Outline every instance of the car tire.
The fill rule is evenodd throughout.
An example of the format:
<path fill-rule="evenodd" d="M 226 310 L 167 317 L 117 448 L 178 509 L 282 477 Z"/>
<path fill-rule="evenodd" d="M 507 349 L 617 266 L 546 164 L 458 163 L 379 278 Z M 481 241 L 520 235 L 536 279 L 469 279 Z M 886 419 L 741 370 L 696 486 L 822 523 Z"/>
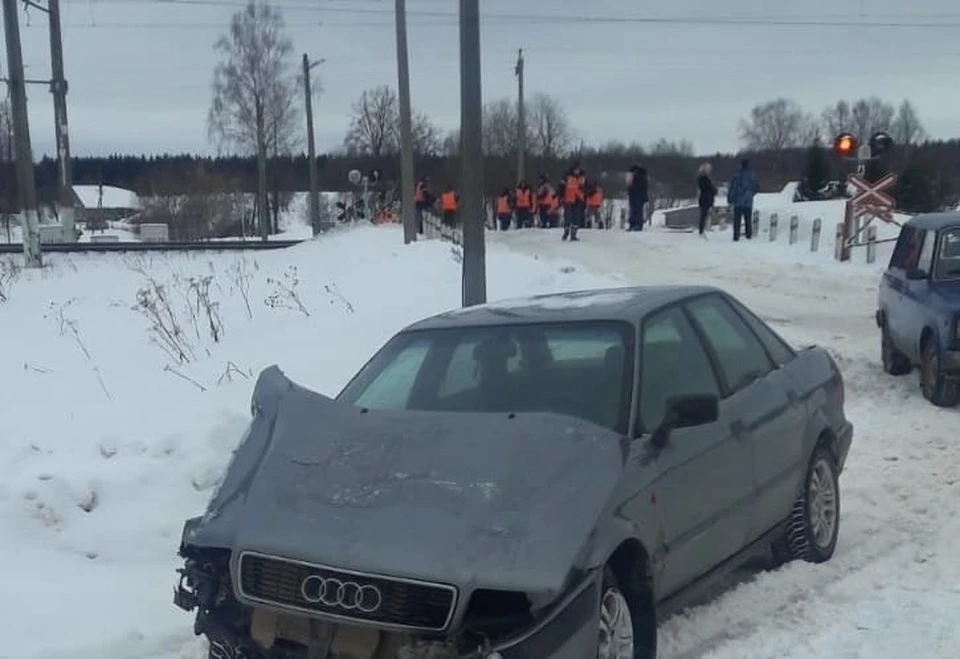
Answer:
<path fill-rule="evenodd" d="M 648 634 L 638 617 L 636 607 L 630 604 L 630 599 L 621 587 L 612 569 L 608 565 L 604 570 L 599 603 L 598 622 L 597 659 L 656 659 L 656 624 L 653 625 L 653 641 L 644 642 L 644 636 Z"/>
<path fill-rule="evenodd" d="M 957 383 L 949 381 L 942 372 L 936 344 L 934 340 L 928 339 L 923 346 L 920 373 L 920 385 L 923 396 L 934 405 L 941 407 L 955 407 L 960 401 L 960 387 Z"/>
<path fill-rule="evenodd" d="M 787 521 L 785 531 L 780 541 L 774 546 L 774 555 L 778 563 L 800 560 L 812 563 L 826 562 L 833 556 L 839 535 L 840 513 L 839 469 L 835 457 L 825 445 L 821 444 L 815 450 L 808 466 L 802 489 L 798 495 Z"/>
<path fill-rule="evenodd" d="M 895 376 L 907 375 L 912 369 L 912 365 L 908 356 L 898 349 L 894 344 L 885 324 L 881 329 L 881 357 L 883 369 L 885 373 Z"/>

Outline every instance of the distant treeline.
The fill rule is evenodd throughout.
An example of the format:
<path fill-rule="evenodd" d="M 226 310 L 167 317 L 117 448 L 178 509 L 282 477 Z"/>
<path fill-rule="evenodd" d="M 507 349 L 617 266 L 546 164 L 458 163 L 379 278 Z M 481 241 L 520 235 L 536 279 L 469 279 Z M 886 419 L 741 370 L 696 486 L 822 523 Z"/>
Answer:
<path fill-rule="evenodd" d="M 590 178 L 600 178 L 610 196 L 623 193 L 623 173 L 635 162 L 648 168 L 653 196 L 661 200 L 686 199 L 696 196 L 696 170 L 705 159 L 713 164 L 714 178 L 720 185 L 729 179 L 743 157 L 748 157 L 759 176 L 762 191 L 780 190 L 785 183 L 802 178 L 810 156 L 808 149 L 692 157 L 669 153 L 649 154 L 589 149 L 561 161 L 527 160 L 527 180 L 534 184 L 541 173 L 556 182 L 573 160 L 579 160 Z M 106 157 L 73 158 L 72 163 L 75 184 L 103 184 L 130 189 L 141 195 L 159 195 L 195 192 L 208 186 L 247 192 L 256 191 L 256 164 L 254 158 L 216 158 L 181 155 L 144 156 L 118 155 Z M 893 149 L 875 169 L 906 173 L 912 187 L 909 195 L 913 211 L 925 211 L 955 204 L 960 196 L 960 139 Z M 392 185 L 399 177 L 399 159 L 330 155 L 318 157 L 319 186 L 323 190 L 344 192 L 355 188 L 348 182 L 348 172 L 355 168 L 365 173 L 377 167 L 382 173 L 385 184 Z M 271 158 L 268 167 L 271 191 L 287 192 L 308 190 L 308 163 L 305 155 Z M 516 158 L 487 158 L 485 164 L 485 193 L 492 195 L 516 182 Z M 457 158 L 435 157 L 417 161 L 417 175 L 427 174 L 438 189 L 448 183 L 458 186 L 459 166 Z M 56 199 L 57 169 L 55 160 L 45 158 L 35 166 L 37 188 L 41 203 Z M 17 210 L 15 177 L 11 163 L 0 163 L 0 213 Z M 836 179 L 853 170 L 854 165 L 825 152 L 829 170 L 828 178 Z"/>

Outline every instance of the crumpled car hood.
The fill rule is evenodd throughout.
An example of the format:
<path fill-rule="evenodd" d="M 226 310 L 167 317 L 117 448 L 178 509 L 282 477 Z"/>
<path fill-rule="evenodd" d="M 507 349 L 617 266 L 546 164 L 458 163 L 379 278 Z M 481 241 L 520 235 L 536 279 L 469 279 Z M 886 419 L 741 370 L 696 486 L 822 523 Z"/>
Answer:
<path fill-rule="evenodd" d="M 186 544 L 255 551 L 347 569 L 449 583 L 464 588 L 498 588 L 534 593 L 555 593 L 562 589 L 617 484 L 625 459 L 620 435 L 593 424 L 553 413 L 489 414 L 400 411 L 365 411 L 292 384 L 275 366 L 261 373 L 253 403 L 260 411 L 238 449 L 207 512 L 185 535 Z"/>

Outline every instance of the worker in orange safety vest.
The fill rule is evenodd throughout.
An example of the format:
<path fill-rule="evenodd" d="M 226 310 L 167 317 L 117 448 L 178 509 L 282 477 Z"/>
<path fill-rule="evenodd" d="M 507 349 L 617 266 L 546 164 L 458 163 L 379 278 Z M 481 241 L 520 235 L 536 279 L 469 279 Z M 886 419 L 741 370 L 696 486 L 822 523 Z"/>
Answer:
<path fill-rule="evenodd" d="M 499 226 L 499 230 L 506 231 L 509 229 L 513 213 L 513 206 L 509 188 L 504 188 L 501 193 L 497 198 L 497 218 Z M 519 219 L 518 226 L 519 228 Z"/>
<path fill-rule="evenodd" d="M 443 219 L 443 223 L 447 226 L 452 227 L 456 224 L 459 199 L 458 195 L 454 190 L 452 185 L 448 184 L 440 197 L 440 208 Z"/>

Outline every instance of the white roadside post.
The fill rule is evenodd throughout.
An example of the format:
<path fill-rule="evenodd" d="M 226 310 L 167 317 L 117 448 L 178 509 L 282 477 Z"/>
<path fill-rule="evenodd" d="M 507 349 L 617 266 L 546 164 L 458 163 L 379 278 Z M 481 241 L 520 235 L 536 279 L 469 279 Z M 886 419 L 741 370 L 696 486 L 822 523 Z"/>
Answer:
<path fill-rule="evenodd" d="M 777 213 L 773 213 L 770 218 L 770 227 L 769 242 L 776 242 L 778 231 L 778 225 L 779 219 Z"/>
<path fill-rule="evenodd" d="M 839 222 L 836 227 L 834 256 L 837 261 L 841 261 L 844 252 L 845 232 L 845 223 Z"/>
<path fill-rule="evenodd" d="M 876 259 L 876 250 L 877 232 L 875 226 L 872 225 L 867 228 L 867 241 L 866 260 L 868 264 L 873 264 Z"/>
<path fill-rule="evenodd" d="M 816 218 L 813 223 L 811 235 L 811 239 L 810 252 L 818 252 L 821 233 L 822 222 L 821 218 Z"/>
<path fill-rule="evenodd" d="M 792 245 L 796 243 L 798 239 L 798 234 L 799 220 L 798 216 L 794 215 L 790 217 L 789 234 L 789 244 Z"/>

